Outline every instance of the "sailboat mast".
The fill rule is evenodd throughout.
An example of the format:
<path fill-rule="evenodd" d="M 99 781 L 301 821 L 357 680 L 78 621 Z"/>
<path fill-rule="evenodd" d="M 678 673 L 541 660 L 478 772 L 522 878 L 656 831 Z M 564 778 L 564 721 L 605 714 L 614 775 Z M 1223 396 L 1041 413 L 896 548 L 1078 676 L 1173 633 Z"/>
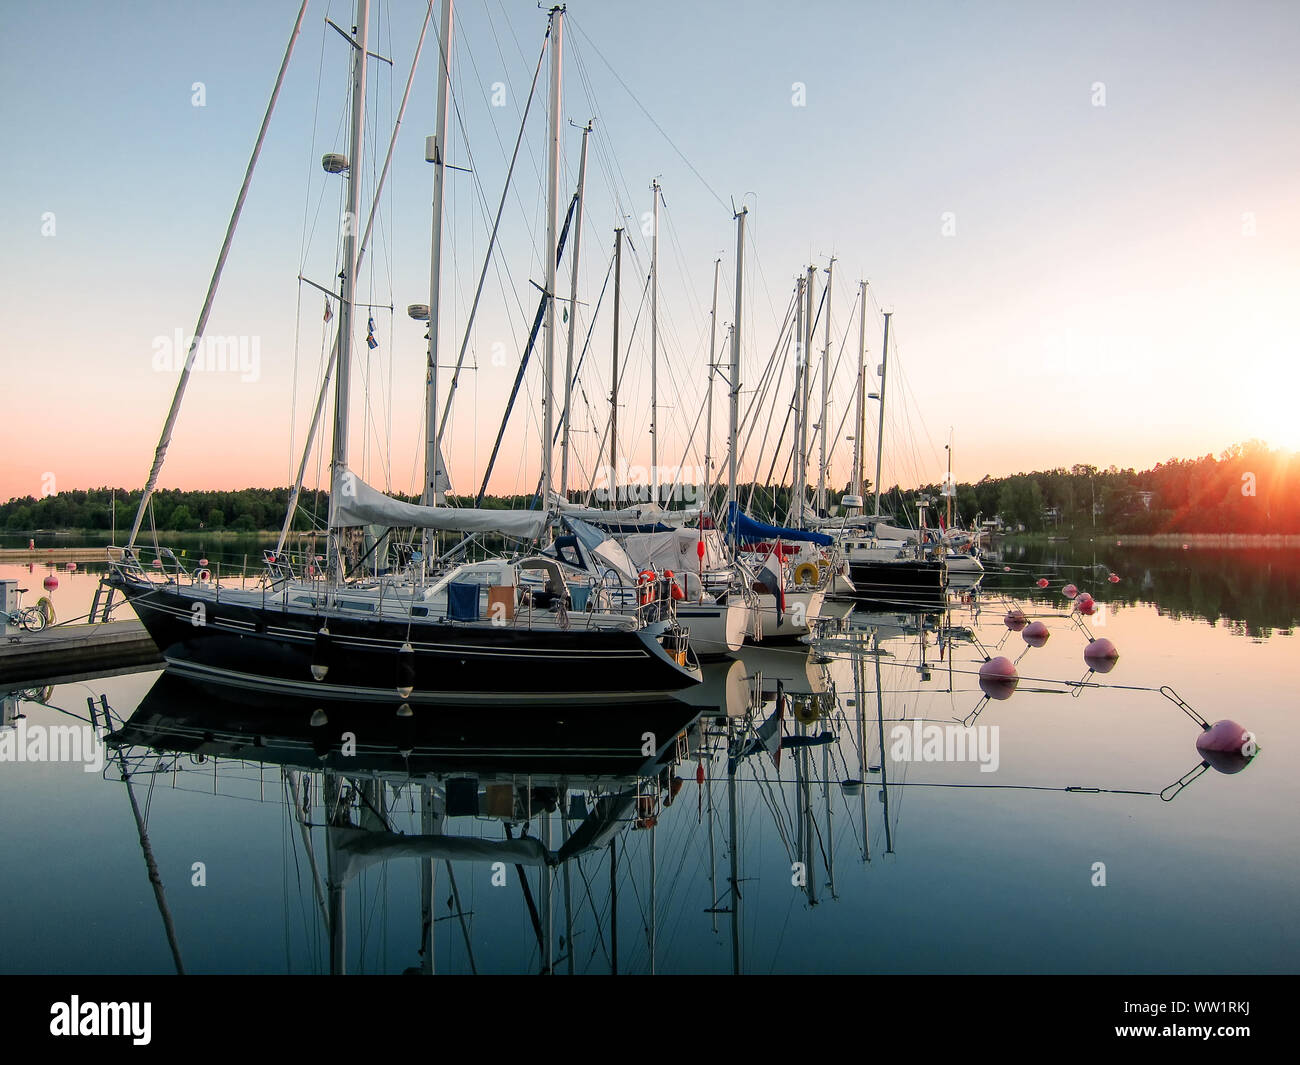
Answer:
<path fill-rule="evenodd" d="M 829 388 L 829 378 L 831 370 L 831 347 L 832 343 L 831 320 L 832 283 L 834 258 L 832 257 L 826 270 L 825 337 L 822 365 L 819 467 L 817 505 L 819 514 L 826 513 L 826 494 Z"/>
<path fill-rule="evenodd" d="M 804 366 L 800 399 L 802 414 L 802 433 L 797 461 L 799 468 L 799 483 L 798 506 L 795 519 L 797 527 L 803 527 L 803 512 L 807 487 L 807 470 L 809 435 L 809 421 L 811 382 L 811 352 L 814 318 L 815 266 L 807 267 L 805 290 L 806 308 L 805 313 L 803 343 Z"/>
<path fill-rule="evenodd" d="M 880 514 L 883 438 L 885 419 L 885 394 L 889 333 L 891 312 L 884 312 L 884 331 L 880 369 L 880 395 L 879 412 L 874 515 L 879 518 Z"/>
<path fill-rule="evenodd" d="M 556 337 L 555 304 L 558 233 L 559 161 L 562 47 L 564 6 L 558 6 L 551 9 L 550 100 L 548 142 L 547 239 L 545 250 L 545 288 L 546 309 L 545 316 L 546 338 L 544 360 L 542 461 L 543 471 L 541 500 L 548 507 L 552 489 L 552 441 L 554 437 L 554 394 L 553 381 Z"/>
<path fill-rule="evenodd" d="M 851 494 L 859 497 L 862 492 L 863 468 L 863 457 L 862 440 L 865 430 L 865 401 L 866 299 L 867 281 L 860 281 L 860 316 L 859 353 L 858 357 L 854 438 L 853 479 Z"/>
<path fill-rule="evenodd" d="M 357 0 L 356 24 L 353 29 L 354 41 L 351 129 L 348 159 L 347 186 L 338 331 L 339 335 L 331 472 L 331 491 L 337 491 L 348 466 L 348 432 L 351 370 L 353 301 L 356 286 L 357 238 L 356 221 L 358 217 L 364 136 L 369 0 Z M 333 562 L 336 578 L 341 582 L 345 572 L 341 548 L 336 538 Z"/>
<path fill-rule="evenodd" d="M 609 481 L 613 502 L 617 503 L 617 427 L 619 364 L 619 329 L 621 314 L 621 247 L 623 230 L 616 227 L 614 247 L 614 283 L 613 328 L 610 409 L 610 464 Z"/>
<path fill-rule="evenodd" d="M 570 450 L 570 426 L 574 347 L 576 332 L 577 289 L 584 199 L 584 190 L 588 140 L 593 124 L 590 120 L 583 131 L 576 201 L 574 209 L 574 227 L 570 298 L 562 418 L 561 470 L 560 494 L 567 499 Z"/>
<path fill-rule="evenodd" d="M 795 513 L 795 501 L 801 496 L 801 478 L 798 457 L 802 450 L 801 438 L 803 431 L 803 415 L 801 401 L 804 374 L 806 369 L 806 352 L 804 348 L 804 322 L 805 304 L 804 291 L 805 279 L 801 274 L 796 281 L 796 308 L 795 339 L 796 351 L 794 393 L 793 399 L 794 411 L 794 424 L 793 443 L 794 453 L 791 497 L 787 515 L 789 520 L 793 522 Z"/>
<path fill-rule="evenodd" d="M 716 358 L 716 326 L 718 290 L 721 258 L 717 258 L 715 264 L 712 303 L 710 317 L 710 344 L 707 374 L 707 387 L 704 488 L 705 507 L 712 513 L 712 445 L 713 401 L 714 395 L 713 382 Z"/>
<path fill-rule="evenodd" d="M 453 0 L 442 0 L 439 34 L 438 84 L 435 134 L 431 151 L 425 153 L 434 166 L 432 201 L 432 227 L 430 261 L 430 294 L 429 303 L 426 396 L 426 442 L 424 487 L 422 501 L 425 506 L 436 506 L 439 502 L 439 476 L 440 470 L 438 408 L 438 345 L 440 318 L 440 289 L 446 150 L 446 132 L 449 97 L 453 15 Z"/>
<path fill-rule="evenodd" d="M 658 216 L 660 193 L 659 183 L 656 178 L 652 183 L 653 201 L 652 209 L 651 256 L 651 384 L 650 407 L 651 463 L 650 479 L 654 502 L 658 504 L 658 467 L 657 382 L 658 356 L 657 348 L 658 326 Z"/>
<path fill-rule="evenodd" d="M 729 381 L 729 433 L 728 514 L 731 504 L 737 500 L 738 459 L 737 448 L 737 437 L 739 414 L 742 303 L 743 285 L 745 220 L 747 208 L 742 208 L 735 216 L 737 223 L 735 302 L 732 330 L 731 358 Z"/>

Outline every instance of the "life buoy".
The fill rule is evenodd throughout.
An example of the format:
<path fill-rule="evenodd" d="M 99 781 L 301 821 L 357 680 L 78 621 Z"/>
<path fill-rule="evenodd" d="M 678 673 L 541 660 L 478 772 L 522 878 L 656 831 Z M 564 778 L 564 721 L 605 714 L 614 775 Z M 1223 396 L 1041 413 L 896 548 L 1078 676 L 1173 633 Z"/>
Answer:
<path fill-rule="evenodd" d="M 803 562 L 796 567 L 794 573 L 794 580 L 797 585 L 815 585 L 818 580 L 818 570 L 817 566 L 810 562 Z"/>
<path fill-rule="evenodd" d="M 684 600 L 685 594 L 682 588 L 676 579 L 674 572 L 671 570 L 664 570 L 664 577 L 669 583 L 669 593 L 672 599 L 678 601 Z"/>
<path fill-rule="evenodd" d="M 648 605 L 654 601 L 654 583 L 656 579 L 655 574 L 649 570 L 642 570 L 638 575 L 638 585 L 640 589 L 638 600 L 641 606 Z"/>
<path fill-rule="evenodd" d="M 205 568 L 197 570 L 196 574 L 196 578 L 200 584 L 211 582 L 211 574 L 209 570 Z"/>

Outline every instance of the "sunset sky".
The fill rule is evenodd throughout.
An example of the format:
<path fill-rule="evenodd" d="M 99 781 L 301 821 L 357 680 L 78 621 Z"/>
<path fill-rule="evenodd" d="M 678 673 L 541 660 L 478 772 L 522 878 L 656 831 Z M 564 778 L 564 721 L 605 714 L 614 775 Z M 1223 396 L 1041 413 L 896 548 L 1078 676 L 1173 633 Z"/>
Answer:
<path fill-rule="evenodd" d="M 594 116 L 581 253 L 577 346 L 581 351 L 621 223 L 630 229 L 623 262 L 622 335 L 630 350 L 619 417 L 621 451 L 632 464 L 649 465 L 649 308 L 633 330 L 650 256 L 642 225 L 657 175 L 667 204 L 660 225 L 660 464 L 701 463 L 704 396 L 713 259 L 722 257 L 718 349 L 733 315 L 734 202 L 749 207 L 741 408 L 751 401 L 799 272 L 835 256 L 832 345 L 849 340 L 833 384 L 832 429 L 852 402 L 858 280 L 869 280 L 868 364 L 879 362 L 882 308 L 893 312 L 884 483 L 940 479 L 950 426 L 958 480 L 1084 462 L 1142 467 L 1252 439 L 1300 449 L 1300 7 L 1294 3 L 656 3 L 574 1 L 566 19 L 563 202 L 573 193 L 583 123 Z M 163 339 L 191 333 L 299 3 L 10 4 L 0 48 L 0 97 L 10 150 L 0 205 L 0 353 L 7 387 L 0 498 L 103 485 L 141 486 L 176 382 Z M 344 180 L 321 171 L 322 154 L 347 151 L 348 46 L 323 20 L 352 25 L 353 2 L 311 3 L 208 327 L 209 336 L 242 338 L 255 367 L 194 376 L 161 485 L 222 489 L 288 483 L 296 467 L 328 330 L 322 294 L 297 279 L 332 285 Z M 433 132 L 437 39 L 430 31 L 358 297 L 381 308 L 358 313 L 352 464 L 377 486 L 410 492 L 420 483 L 424 339 L 405 306 L 428 301 L 431 167 L 424 162 L 424 136 Z M 440 362 L 454 364 L 547 19 L 534 2 L 459 3 L 452 75 L 460 120 L 450 139 L 448 191 Z M 546 74 L 543 68 L 448 434 L 454 489 L 477 491 L 538 298 L 544 236 Z M 421 0 L 374 2 L 370 48 L 395 64 L 372 63 L 362 201 L 368 206 L 427 5 Z M 574 413 L 576 482 L 586 484 L 609 409 L 610 294 L 596 319 Z M 491 491 L 532 491 L 540 470 L 540 345 L 506 435 Z M 792 389 L 792 362 L 761 420 L 743 472 L 766 474 Z M 847 482 L 852 445 L 841 438 L 832 455 L 831 483 Z M 716 390 L 714 459 L 725 456 L 725 386 Z M 365 347 L 365 315 L 374 313 L 378 349 Z M 567 251 L 558 290 L 569 293 Z"/>

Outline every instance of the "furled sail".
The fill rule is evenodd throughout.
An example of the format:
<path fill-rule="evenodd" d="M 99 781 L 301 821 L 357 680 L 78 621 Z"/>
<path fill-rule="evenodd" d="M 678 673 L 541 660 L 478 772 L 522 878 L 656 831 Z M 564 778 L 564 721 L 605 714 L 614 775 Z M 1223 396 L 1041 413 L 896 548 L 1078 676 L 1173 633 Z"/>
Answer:
<path fill-rule="evenodd" d="M 397 500 L 373 488 L 348 469 L 336 477 L 330 499 L 330 527 L 343 528 L 373 524 L 401 528 L 407 527 L 458 532 L 493 532 L 520 539 L 535 539 L 542 535 L 550 516 L 544 511 L 446 507 L 429 507 Z"/>

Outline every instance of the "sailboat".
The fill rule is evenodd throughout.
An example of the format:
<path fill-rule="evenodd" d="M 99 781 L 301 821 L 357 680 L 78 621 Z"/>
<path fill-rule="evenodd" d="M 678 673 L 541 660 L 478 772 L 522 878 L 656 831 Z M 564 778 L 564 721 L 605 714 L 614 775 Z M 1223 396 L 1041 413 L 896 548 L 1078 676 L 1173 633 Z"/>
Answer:
<path fill-rule="evenodd" d="M 557 561 L 534 550 L 509 558 L 465 562 L 439 572 L 428 564 L 428 531 L 500 534 L 529 546 L 546 537 L 552 518 L 550 512 L 437 506 L 446 478 L 438 445 L 436 372 L 442 190 L 451 58 L 452 1 L 442 0 L 437 132 L 428 154 L 435 167 L 427 401 L 425 493 L 419 505 L 393 498 L 368 485 L 350 468 L 348 446 L 354 296 L 365 237 L 345 226 L 338 292 L 331 482 L 328 555 L 293 559 L 278 546 L 255 584 L 221 582 L 221 575 L 156 546 L 152 557 L 136 543 L 166 452 L 224 262 L 302 19 L 300 11 L 226 237 L 128 541 L 109 550 L 111 586 L 125 594 L 174 672 L 209 681 L 319 699 L 412 703 L 601 703 L 656 700 L 700 681 L 701 675 L 670 599 L 639 603 L 627 610 L 612 606 L 594 585 L 578 607 Z M 546 338 L 542 500 L 549 498 L 553 415 L 551 383 L 556 333 L 555 274 L 562 243 L 557 233 L 563 7 L 550 11 L 546 46 L 551 54 L 545 306 Z M 352 52 L 350 154 L 326 155 L 323 168 L 346 179 L 348 218 L 359 218 L 369 31 L 369 0 L 357 0 L 355 25 L 348 39 Z M 349 547 L 356 530 L 368 526 L 421 530 L 426 539 L 400 574 L 372 577 Z M 330 370 L 325 372 L 302 469 L 326 398 Z"/>

